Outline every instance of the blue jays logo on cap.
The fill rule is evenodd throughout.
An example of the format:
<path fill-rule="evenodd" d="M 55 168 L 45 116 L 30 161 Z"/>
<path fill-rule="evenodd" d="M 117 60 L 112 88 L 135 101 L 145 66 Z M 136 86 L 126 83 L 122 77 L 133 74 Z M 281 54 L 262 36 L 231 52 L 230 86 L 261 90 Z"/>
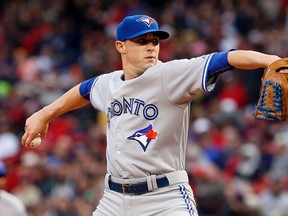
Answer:
<path fill-rule="evenodd" d="M 149 28 L 151 24 L 154 23 L 154 19 L 153 19 L 150 17 L 141 17 L 135 21 L 140 22 L 144 22 Z"/>
<path fill-rule="evenodd" d="M 156 139 L 158 135 L 158 132 L 153 129 L 153 125 L 151 124 L 150 123 L 147 127 L 140 129 L 136 131 L 130 136 L 126 139 L 133 140 L 137 141 L 140 144 L 144 151 L 145 152 L 148 146 L 152 139 Z"/>
<path fill-rule="evenodd" d="M 122 22 L 118 25 L 117 30 L 117 40 L 122 41 L 123 41 L 137 37 L 148 33 L 152 33 L 156 35 L 161 39 L 166 39 L 169 37 L 169 33 L 165 31 L 159 30 L 159 28 L 158 24 L 156 20 L 146 15 L 135 15 L 133 16 L 128 16 L 124 18 Z"/>

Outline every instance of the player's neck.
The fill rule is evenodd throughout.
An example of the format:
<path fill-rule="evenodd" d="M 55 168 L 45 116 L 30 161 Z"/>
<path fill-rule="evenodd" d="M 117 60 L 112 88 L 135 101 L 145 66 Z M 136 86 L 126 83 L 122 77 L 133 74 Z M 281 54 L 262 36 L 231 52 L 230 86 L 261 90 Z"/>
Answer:
<path fill-rule="evenodd" d="M 123 72 L 124 72 L 122 76 L 121 75 L 121 79 L 126 81 L 129 80 L 133 79 L 143 74 L 144 72 L 142 70 L 138 70 L 140 69 L 133 67 L 135 68 L 129 68 L 129 70 L 127 66 L 126 68 L 123 68 Z"/>

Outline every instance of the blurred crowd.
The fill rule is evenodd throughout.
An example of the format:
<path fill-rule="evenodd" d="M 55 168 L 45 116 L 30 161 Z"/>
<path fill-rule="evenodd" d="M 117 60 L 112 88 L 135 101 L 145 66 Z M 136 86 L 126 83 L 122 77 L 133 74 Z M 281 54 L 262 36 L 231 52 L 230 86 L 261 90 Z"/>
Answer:
<path fill-rule="evenodd" d="M 171 38 L 161 43 L 160 59 L 165 62 L 172 59 L 196 57 L 207 53 L 233 49 L 249 49 L 288 57 L 288 0 L 282 0 L 144 0 L 40 0 L 0 0 L 0 160 L 4 161 L 8 171 L 6 189 L 21 199 L 31 216 L 84 216 L 91 215 L 103 193 L 103 178 L 106 172 L 105 148 L 106 144 L 105 133 L 106 123 L 104 114 L 94 110 L 90 105 L 80 110 L 70 112 L 51 122 L 47 136 L 39 148 L 31 149 L 21 147 L 20 142 L 24 132 L 25 120 L 34 112 L 55 100 L 68 89 L 86 79 L 121 68 L 120 57 L 114 47 L 117 24 L 128 14 L 147 14 L 157 19 L 160 27 L 171 33 Z M 190 132 L 187 153 L 187 169 L 198 206 L 199 216 L 288 216 L 288 128 L 286 123 L 272 123 L 255 120 L 253 116 L 254 106 L 257 101 L 263 70 L 259 70 L 227 72 L 221 75 L 213 92 L 199 95 L 192 103 Z"/>

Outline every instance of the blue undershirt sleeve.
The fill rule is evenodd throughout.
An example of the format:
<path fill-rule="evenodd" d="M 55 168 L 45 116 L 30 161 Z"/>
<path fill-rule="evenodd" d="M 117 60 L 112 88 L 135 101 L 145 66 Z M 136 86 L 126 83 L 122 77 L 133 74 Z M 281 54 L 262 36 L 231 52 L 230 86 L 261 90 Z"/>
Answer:
<path fill-rule="evenodd" d="M 97 77 L 94 77 L 90 79 L 82 82 L 80 85 L 79 90 L 81 96 L 86 99 L 90 101 L 90 93 L 92 86 L 94 82 Z"/>
<path fill-rule="evenodd" d="M 230 51 L 226 51 L 222 52 L 214 53 L 212 57 L 211 58 L 207 71 L 208 77 L 214 76 L 229 70 L 231 70 L 235 68 L 229 64 L 228 59 L 228 52 Z"/>

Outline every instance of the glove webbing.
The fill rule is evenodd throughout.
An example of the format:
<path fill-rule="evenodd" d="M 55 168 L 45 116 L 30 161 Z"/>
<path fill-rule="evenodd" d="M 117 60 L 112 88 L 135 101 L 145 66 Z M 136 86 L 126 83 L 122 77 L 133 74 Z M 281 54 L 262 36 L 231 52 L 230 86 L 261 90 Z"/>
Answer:
<path fill-rule="evenodd" d="M 279 120 L 279 117 L 277 117 L 277 114 L 282 113 L 283 109 L 283 102 L 282 98 L 283 94 L 283 89 L 280 85 L 279 83 L 275 83 L 270 80 L 264 80 L 263 92 L 261 96 L 259 106 L 256 106 L 257 109 L 265 115 L 268 119 L 268 121 L 270 117 L 270 120 Z M 276 108 L 272 110 L 271 108 L 267 107 L 266 100 L 267 102 L 267 90 L 268 86 L 272 86 L 273 90 L 273 100 L 271 100 L 275 103 L 269 105 L 271 105 Z"/>

